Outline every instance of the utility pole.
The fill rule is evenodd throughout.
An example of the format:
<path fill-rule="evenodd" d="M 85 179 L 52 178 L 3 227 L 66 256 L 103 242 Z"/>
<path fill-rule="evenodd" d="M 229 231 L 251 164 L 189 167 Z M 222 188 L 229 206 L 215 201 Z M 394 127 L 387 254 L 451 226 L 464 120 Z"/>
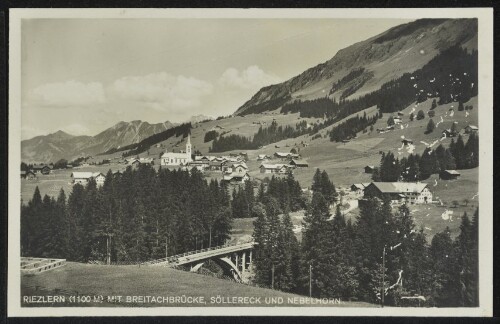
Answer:
<path fill-rule="evenodd" d="M 165 244 L 166 242 L 165 247 L 165 258 L 168 258 L 168 237 L 165 238 Z"/>
<path fill-rule="evenodd" d="M 312 264 L 310 264 L 309 267 L 309 297 L 312 297 Z"/>
<path fill-rule="evenodd" d="M 272 289 L 274 289 L 274 264 L 272 264 Z"/>
<path fill-rule="evenodd" d="M 381 300 L 381 304 L 382 308 L 384 307 L 384 303 L 385 287 L 385 251 L 385 246 L 384 246 L 383 250 L 383 254 L 382 275 L 382 285 Z"/>

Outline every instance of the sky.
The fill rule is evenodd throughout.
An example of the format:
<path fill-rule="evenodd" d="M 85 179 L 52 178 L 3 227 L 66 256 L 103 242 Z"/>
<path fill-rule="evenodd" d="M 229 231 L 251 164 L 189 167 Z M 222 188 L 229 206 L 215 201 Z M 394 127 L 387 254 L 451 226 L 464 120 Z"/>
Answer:
<path fill-rule="evenodd" d="M 410 21 L 397 19 L 153 19 L 23 19 L 22 24 L 21 62 L 22 140 L 62 130 L 73 135 L 94 135 L 121 121 L 143 120 L 151 123 L 187 121 L 192 116 L 201 114 L 214 117 L 231 114 L 254 95 L 261 87 L 282 82 L 306 70 L 333 57 L 338 50 L 378 34 L 392 27 Z"/>

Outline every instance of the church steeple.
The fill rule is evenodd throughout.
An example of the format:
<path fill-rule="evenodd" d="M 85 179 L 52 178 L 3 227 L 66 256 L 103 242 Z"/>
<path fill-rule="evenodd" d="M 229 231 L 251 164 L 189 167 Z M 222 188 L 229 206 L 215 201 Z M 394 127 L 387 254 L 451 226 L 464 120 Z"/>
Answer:
<path fill-rule="evenodd" d="M 189 133 L 187 138 L 186 147 L 186 152 L 188 160 L 191 161 L 192 159 L 191 160 L 192 151 L 192 147 L 190 137 L 190 133 Z"/>

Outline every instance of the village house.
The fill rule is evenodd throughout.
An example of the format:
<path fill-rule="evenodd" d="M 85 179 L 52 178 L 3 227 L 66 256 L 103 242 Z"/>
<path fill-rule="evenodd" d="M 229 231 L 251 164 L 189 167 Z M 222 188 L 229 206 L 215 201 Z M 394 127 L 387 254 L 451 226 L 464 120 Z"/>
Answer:
<path fill-rule="evenodd" d="M 364 189 L 371 183 L 360 183 L 356 184 L 352 184 L 350 187 L 351 192 L 353 192 L 358 195 L 363 196 L 364 192 Z"/>
<path fill-rule="evenodd" d="M 46 175 L 50 174 L 51 170 L 51 169 L 49 166 L 45 165 L 35 165 L 32 167 L 32 171 L 36 174 L 41 174 Z"/>
<path fill-rule="evenodd" d="M 367 165 L 369 166 L 365 166 L 364 171 L 365 169 L 365 173 L 372 174 L 375 169 L 375 166 L 371 165 Z"/>
<path fill-rule="evenodd" d="M 32 180 L 36 179 L 36 177 L 35 173 L 30 170 L 26 171 L 21 171 L 21 178 L 23 179 Z"/>
<path fill-rule="evenodd" d="M 474 133 L 478 132 L 478 127 L 473 125 L 469 125 L 465 127 L 465 133 L 470 134 L 470 133 Z"/>
<path fill-rule="evenodd" d="M 225 161 L 221 161 L 214 159 L 214 160 L 209 162 L 209 167 L 208 167 L 210 171 L 222 171 L 223 166 L 224 162 Z"/>
<path fill-rule="evenodd" d="M 288 170 L 288 168 L 286 164 L 261 164 L 260 169 L 260 173 L 275 174 L 286 174 Z"/>
<path fill-rule="evenodd" d="M 188 135 L 186 145 L 186 151 L 181 153 L 167 152 L 163 153 L 161 157 L 161 165 L 163 166 L 167 166 L 171 165 L 175 166 L 186 165 L 193 161 L 192 160 L 191 154 L 192 148 L 190 139 L 190 135 Z"/>
<path fill-rule="evenodd" d="M 259 154 L 261 155 L 258 155 L 257 160 L 258 161 L 268 160 L 272 158 L 271 157 L 267 155 L 263 154 Z"/>
<path fill-rule="evenodd" d="M 410 144 L 413 144 L 413 140 L 405 138 L 405 139 L 402 140 L 401 142 L 402 142 L 404 146 L 406 146 Z"/>
<path fill-rule="evenodd" d="M 423 204 L 432 202 L 432 198 L 433 196 L 427 184 L 419 182 L 414 183 L 410 182 L 371 182 L 364 190 L 364 197 L 377 197 L 381 199 L 388 197 L 390 199 L 392 204 L 406 203 L 415 204 Z"/>
<path fill-rule="evenodd" d="M 207 160 L 196 160 L 198 161 L 193 161 L 189 163 L 190 166 L 195 167 L 199 170 L 204 170 L 208 168 L 209 168 L 209 163 L 211 163 Z"/>
<path fill-rule="evenodd" d="M 78 184 L 85 185 L 91 180 L 89 179 L 94 179 L 97 185 L 99 186 L 103 185 L 105 180 L 105 176 L 103 173 L 99 172 L 73 172 L 71 175 L 73 185 L 74 184 Z"/>
<path fill-rule="evenodd" d="M 228 165 L 224 172 L 226 173 L 237 174 L 242 175 L 248 172 L 248 168 L 246 164 L 244 163 L 235 163 Z"/>
<path fill-rule="evenodd" d="M 302 168 L 306 168 L 310 165 L 307 164 L 309 163 L 304 160 L 291 160 L 289 164 L 291 167 Z"/>
<path fill-rule="evenodd" d="M 460 175 L 460 173 L 455 170 L 444 170 L 439 173 L 439 178 L 443 180 L 452 180 L 457 179 Z"/>
<path fill-rule="evenodd" d="M 246 173 L 241 174 L 237 173 L 224 174 L 222 181 L 225 182 L 227 182 L 231 184 L 242 184 L 249 180 L 250 179 L 249 174 L 245 172 Z"/>

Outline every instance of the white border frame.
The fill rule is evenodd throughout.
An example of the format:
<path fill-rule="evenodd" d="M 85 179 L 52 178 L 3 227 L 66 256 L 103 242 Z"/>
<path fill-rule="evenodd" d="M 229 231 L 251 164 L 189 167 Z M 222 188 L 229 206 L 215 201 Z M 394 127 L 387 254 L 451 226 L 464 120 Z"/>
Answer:
<path fill-rule="evenodd" d="M 8 187 L 9 196 L 8 213 L 8 284 L 7 313 L 9 317 L 69 316 L 206 316 L 225 315 L 248 316 L 264 315 L 305 316 L 489 316 L 493 316 L 493 43 L 493 8 L 435 8 L 369 9 L 11 9 L 9 13 L 10 24 L 9 41 L 9 150 L 8 157 L 10 165 Z M 21 161 L 21 59 L 21 21 L 25 18 L 171 18 L 177 19 L 190 18 L 264 18 L 335 18 L 339 19 L 374 18 L 404 18 L 408 19 L 429 18 L 478 18 L 479 80 L 479 122 L 481 129 L 480 143 L 479 200 L 482 218 L 479 224 L 480 237 L 479 246 L 479 257 L 480 273 L 479 278 L 480 306 L 476 308 L 392 308 L 288 307 L 168 307 L 136 308 L 118 307 L 114 308 L 100 307 L 45 307 L 41 308 L 21 307 L 20 282 L 20 180 L 17 167 Z"/>

